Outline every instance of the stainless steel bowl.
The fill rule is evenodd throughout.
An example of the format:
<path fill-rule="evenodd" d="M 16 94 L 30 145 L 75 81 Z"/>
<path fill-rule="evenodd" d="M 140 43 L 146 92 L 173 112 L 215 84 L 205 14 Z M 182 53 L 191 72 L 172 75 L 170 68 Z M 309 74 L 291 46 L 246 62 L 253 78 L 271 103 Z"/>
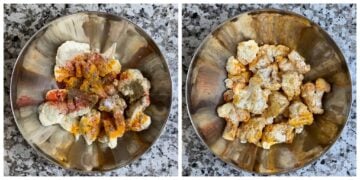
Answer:
<path fill-rule="evenodd" d="M 160 135 L 166 123 L 170 111 L 172 91 L 171 79 L 167 64 L 164 57 L 155 43 L 145 31 L 125 18 L 106 13 L 94 12 L 81 12 L 56 19 L 42 28 L 30 39 L 22 50 L 16 62 L 11 79 L 11 104 L 16 123 L 25 140 L 37 151 L 51 161 L 65 168 L 82 171 L 105 171 L 122 167 L 134 161 L 147 151 Z M 146 109 L 146 113 L 152 117 L 152 125 L 146 130 L 138 133 L 130 132 L 126 133 L 123 137 L 118 139 L 118 145 L 114 150 L 96 143 L 88 146 L 82 137 L 76 142 L 71 134 L 56 125 L 44 127 L 39 122 L 37 109 L 39 104 L 44 101 L 44 94 L 49 90 L 57 87 L 53 73 L 57 48 L 67 40 L 89 43 L 93 50 L 97 49 L 102 52 L 109 48 L 113 43 L 117 42 L 116 57 L 120 61 L 124 70 L 128 68 L 138 68 L 151 83 L 151 90 L 150 95 L 151 105 Z M 21 98 L 27 102 L 26 106 L 20 106 L 16 102 Z"/>
<path fill-rule="evenodd" d="M 327 33 L 316 24 L 304 17 L 294 13 L 280 10 L 267 9 L 247 12 L 230 19 L 220 25 L 211 33 L 205 39 L 195 53 L 192 60 L 187 77 L 186 88 L 186 99 L 188 112 L 193 126 L 200 138 L 216 156 L 240 170 L 261 174 L 274 174 L 287 172 L 304 167 L 317 159 L 323 154 L 335 143 L 347 121 L 352 101 L 351 80 L 346 62 L 340 50 Z M 324 96 L 323 100 L 324 114 L 315 116 L 314 124 L 305 127 L 304 131 L 295 138 L 293 144 L 280 144 L 273 146 L 268 151 L 251 144 L 242 144 L 239 140 L 227 141 L 222 138 L 222 133 L 226 122 L 217 116 L 216 108 L 224 102 L 221 94 L 226 90 L 224 81 L 227 75 L 225 65 L 229 56 L 236 55 L 237 42 L 253 39 L 260 44 L 282 44 L 296 50 L 306 58 L 306 62 L 311 65 L 311 71 L 305 75 L 304 82 L 321 77 L 331 83 L 332 91 Z"/>

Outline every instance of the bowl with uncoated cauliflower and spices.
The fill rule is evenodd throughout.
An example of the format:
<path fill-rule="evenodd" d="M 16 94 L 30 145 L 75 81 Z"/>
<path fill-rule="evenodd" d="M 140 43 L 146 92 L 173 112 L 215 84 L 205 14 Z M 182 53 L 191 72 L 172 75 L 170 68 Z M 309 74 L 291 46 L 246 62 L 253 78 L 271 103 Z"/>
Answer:
<path fill-rule="evenodd" d="M 16 62 L 11 79 L 11 104 L 16 123 L 22 135 L 29 144 L 49 160 L 67 169 L 83 171 L 106 171 L 122 167 L 134 161 L 147 151 L 160 135 L 167 121 L 171 104 L 171 79 L 165 59 L 154 41 L 138 26 L 126 19 L 112 14 L 96 12 L 82 12 L 58 18 L 42 28 L 30 39 L 21 52 Z"/>
<path fill-rule="evenodd" d="M 186 86 L 186 99 L 188 112 L 193 126 L 200 138 L 217 157 L 239 169 L 260 174 L 275 174 L 287 172 L 301 168 L 316 160 L 323 154 L 335 143 L 346 123 L 350 110 L 352 96 L 351 89 L 351 79 L 345 59 L 337 45 L 324 30 L 314 23 L 304 17 L 294 13 L 280 10 L 266 9 L 246 12 L 228 20 L 220 25 L 210 34 L 206 37 L 193 56 L 187 77 Z"/>

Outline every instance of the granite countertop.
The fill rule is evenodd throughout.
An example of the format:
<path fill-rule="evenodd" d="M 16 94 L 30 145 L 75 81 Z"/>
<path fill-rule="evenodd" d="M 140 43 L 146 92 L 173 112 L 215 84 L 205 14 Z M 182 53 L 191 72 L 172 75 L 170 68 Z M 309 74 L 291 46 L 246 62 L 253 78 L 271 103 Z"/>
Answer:
<path fill-rule="evenodd" d="M 356 104 L 355 100 L 356 88 L 355 84 L 356 82 L 356 17 L 356 5 L 343 4 L 339 5 L 293 5 L 289 4 L 285 5 L 240 5 L 233 4 L 229 5 L 184 5 L 182 10 L 183 12 L 183 73 L 183 93 L 188 68 L 193 54 L 201 42 L 206 36 L 209 33 L 222 22 L 242 12 L 250 10 L 265 8 L 272 8 L 288 10 L 305 16 L 318 24 L 328 32 L 342 50 L 350 69 L 353 81 L 353 100 L 351 112 L 348 122 L 335 145 L 317 161 L 297 171 L 282 175 L 300 176 L 305 175 L 312 176 L 317 175 L 326 176 L 331 175 L 352 176 L 356 176 Z M 190 122 L 186 109 L 185 100 L 183 106 L 183 150 L 182 154 L 183 170 L 183 175 L 205 175 L 244 176 L 250 176 L 255 174 L 239 171 L 214 156 L 206 147 L 197 136 Z"/>
<path fill-rule="evenodd" d="M 45 159 L 36 152 L 26 143 L 16 127 L 9 102 L 9 90 L 11 74 L 15 61 L 20 51 L 30 37 L 45 24 L 57 17 L 68 14 L 86 10 L 107 12 L 123 16 L 127 18 L 141 27 L 155 40 L 164 54 L 169 65 L 173 83 L 173 93 L 172 106 L 169 119 L 166 126 L 159 140 L 138 160 L 123 168 L 105 173 L 98 173 L 90 175 L 129 175 L 161 175 L 165 176 L 170 175 L 177 175 L 177 153 L 178 149 L 177 144 L 178 133 L 177 126 L 177 120 L 178 116 L 177 107 L 177 73 L 178 69 L 177 64 L 177 14 L 178 10 L 176 5 L 104 5 L 100 4 L 84 5 L 63 5 L 59 4 L 53 5 L 14 5 L 4 4 L 4 21 L 5 25 L 4 36 L 4 57 L 5 55 L 4 70 L 4 99 L 5 104 L 4 111 L 4 175 L 88 175 L 90 174 L 69 171 L 51 163 Z"/>

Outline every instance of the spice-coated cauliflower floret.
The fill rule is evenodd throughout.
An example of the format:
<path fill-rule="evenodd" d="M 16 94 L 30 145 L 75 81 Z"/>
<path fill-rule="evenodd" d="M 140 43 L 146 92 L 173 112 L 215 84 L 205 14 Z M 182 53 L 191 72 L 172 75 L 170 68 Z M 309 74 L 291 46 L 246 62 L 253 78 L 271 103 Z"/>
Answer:
<path fill-rule="evenodd" d="M 260 69 L 265 68 L 274 62 L 276 58 L 281 57 L 287 56 L 289 50 L 290 49 L 285 46 L 281 45 L 276 46 L 274 45 L 266 45 L 268 44 L 261 46 L 256 58 L 256 59 L 249 64 L 249 70 L 255 73 L 257 71 Z"/>
<path fill-rule="evenodd" d="M 287 72 L 283 74 L 282 75 L 282 81 L 281 85 L 282 89 L 285 93 L 287 96 L 289 100 L 291 100 L 295 97 L 299 95 L 300 95 L 301 90 L 301 86 L 303 78 L 303 75 L 294 71 L 292 72 Z"/>
<path fill-rule="evenodd" d="M 285 109 L 289 106 L 289 102 L 286 96 L 282 94 L 283 93 L 276 91 L 274 91 L 270 94 L 268 102 L 269 107 L 266 109 L 265 114 L 266 117 L 272 117 L 276 118 L 279 115 L 284 112 Z"/>
<path fill-rule="evenodd" d="M 236 76 L 231 75 L 230 74 L 226 80 L 225 79 L 225 84 L 227 88 L 233 90 L 234 93 L 238 93 L 239 91 L 240 90 L 246 87 L 249 81 L 250 77 L 250 72 L 244 72 L 239 75 L 234 75 Z"/>
<path fill-rule="evenodd" d="M 316 80 L 315 84 L 310 82 L 306 83 L 307 84 L 302 85 L 301 90 L 302 90 L 301 95 L 309 109 L 309 110 L 315 114 L 321 114 L 325 111 L 322 108 L 322 98 L 325 92 L 330 92 L 331 87 L 330 86 L 324 79 L 320 78 Z"/>
<path fill-rule="evenodd" d="M 237 130 L 240 122 L 244 122 L 248 121 L 250 117 L 250 113 L 245 110 L 239 109 L 235 107 L 232 103 L 227 103 L 217 108 L 217 110 L 218 116 L 223 118 L 225 119 L 227 123 L 225 129 L 223 133 L 223 138 L 227 140 L 234 140 L 236 133 Z"/>
<path fill-rule="evenodd" d="M 239 90 L 239 92 L 235 94 L 233 98 L 233 102 L 235 106 L 241 109 L 243 109 L 255 114 L 262 114 L 264 110 L 268 107 L 267 102 L 269 94 L 270 96 L 271 91 L 267 89 L 263 89 L 261 88 L 261 84 L 262 80 L 260 78 L 254 77 L 250 79 L 250 81 L 249 86 L 248 86 L 243 89 Z"/>
<path fill-rule="evenodd" d="M 239 138 L 241 143 L 245 143 L 247 142 L 251 143 L 258 144 L 259 140 L 261 139 L 263 130 L 266 125 L 274 123 L 273 122 L 273 118 L 255 117 L 253 117 L 248 121 L 244 123 L 242 123 L 238 129 L 237 133 L 237 137 Z"/>
<path fill-rule="evenodd" d="M 294 101 L 289 107 L 289 122 L 288 120 L 289 125 L 293 126 L 293 127 L 302 129 L 304 125 L 311 125 L 313 122 L 313 114 L 309 111 L 307 106 L 301 102 L 299 101 Z M 297 131 L 298 133 L 302 131 Z"/>
<path fill-rule="evenodd" d="M 267 125 L 264 129 L 261 140 L 262 147 L 265 149 L 270 149 L 271 146 L 275 144 L 284 143 L 291 143 L 293 140 L 295 135 L 294 131 L 294 127 L 286 123 L 279 123 L 277 124 L 273 124 Z"/>
<path fill-rule="evenodd" d="M 296 71 L 301 74 L 304 74 L 310 71 L 310 65 L 306 64 L 305 62 L 305 58 L 300 55 L 297 51 L 293 50 L 294 51 L 291 51 L 287 58 L 285 57 L 280 57 L 276 59 L 276 60 L 279 65 L 280 70 L 284 72 L 292 71 Z"/>
<path fill-rule="evenodd" d="M 258 70 L 254 76 L 260 78 L 262 82 L 261 81 L 261 85 L 262 87 L 273 91 L 278 90 L 281 88 L 280 79 L 278 75 L 278 69 L 276 64 L 271 64 L 273 65 L 270 65 L 265 68 Z"/>
<path fill-rule="evenodd" d="M 244 65 L 238 60 L 233 56 L 229 57 L 229 58 L 227 62 L 226 67 L 227 72 L 231 75 L 239 75 L 243 72 L 247 70 L 246 69 L 245 65 Z"/>
<path fill-rule="evenodd" d="M 149 95 L 150 86 L 150 82 L 144 77 L 143 76 L 139 70 L 135 69 L 128 69 L 123 72 L 122 72 L 120 76 L 120 80 L 118 85 L 118 89 L 124 96 L 129 98 L 130 103 L 131 103 L 141 98 L 142 96 Z"/>

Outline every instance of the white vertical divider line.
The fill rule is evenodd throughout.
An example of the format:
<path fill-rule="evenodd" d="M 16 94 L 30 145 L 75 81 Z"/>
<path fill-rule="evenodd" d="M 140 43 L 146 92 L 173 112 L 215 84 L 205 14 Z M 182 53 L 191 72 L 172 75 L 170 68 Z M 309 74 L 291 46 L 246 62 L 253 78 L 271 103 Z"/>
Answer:
<path fill-rule="evenodd" d="M 182 2 L 179 2 L 178 5 L 178 177 L 182 177 L 182 77 L 182 28 Z"/>

